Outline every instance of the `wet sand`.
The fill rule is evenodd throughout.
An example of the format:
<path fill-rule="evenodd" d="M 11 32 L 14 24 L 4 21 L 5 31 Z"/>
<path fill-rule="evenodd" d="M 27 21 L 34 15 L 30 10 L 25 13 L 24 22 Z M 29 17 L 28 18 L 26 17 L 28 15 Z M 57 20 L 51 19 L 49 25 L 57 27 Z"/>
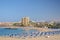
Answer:
<path fill-rule="evenodd" d="M 0 40 L 60 40 L 60 35 L 52 35 L 54 36 L 51 35 L 50 37 L 44 36 L 38 37 L 34 37 L 30 38 L 30 37 L 21 38 L 9 37 L 0 37 Z"/>

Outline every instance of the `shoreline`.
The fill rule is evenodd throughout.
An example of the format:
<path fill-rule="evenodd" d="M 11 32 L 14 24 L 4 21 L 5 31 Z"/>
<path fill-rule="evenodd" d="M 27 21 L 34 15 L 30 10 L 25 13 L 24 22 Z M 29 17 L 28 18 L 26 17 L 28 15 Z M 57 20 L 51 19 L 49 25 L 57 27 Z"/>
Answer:
<path fill-rule="evenodd" d="M 17 28 L 21 28 L 27 30 L 29 30 L 34 29 L 42 32 L 53 31 L 55 31 L 48 28 L 44 28 L 32 27 L 26 27 L 14 26 L 4 26 L 6 27 L 2 26 L 2 27 L 0 25 L 0 28 L 12 28 L 12 29 Z"/>
<path fill-rule="evenodd" d="M 47 36 L 49 35 L 45 36 L 33 37 L 14 37 L 4 36 L 0 36 L 0 40 L 59 40 L 60 38 L 60 34 L 56 34 L 58 35 L 51 35 Z M 54 30 L 50 30 L 47 28 L 43 28 L 31 27 L 19 27 L 15 26 L 15 27 L 13 25 L 13 29 L 14 28 L 22 28 L 26 30 L 36 29 L 37 30 L 43 32 L 53 31 Z M 1 28 L 11 28 L 12 26 L 8 27 L 9 26 L 5 27 L 0 27 Z"/>

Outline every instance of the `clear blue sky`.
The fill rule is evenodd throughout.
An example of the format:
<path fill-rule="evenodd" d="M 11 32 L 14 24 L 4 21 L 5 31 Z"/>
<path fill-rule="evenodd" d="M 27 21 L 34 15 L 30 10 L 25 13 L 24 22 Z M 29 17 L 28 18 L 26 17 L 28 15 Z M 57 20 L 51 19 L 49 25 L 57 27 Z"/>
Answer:
<path fill-rule="evenodd" d="M 39 21 L 44 20 L 50 20 L 55 19 L 59 20 L 60 18 L 60 0 L 0 0 L 0 22 L 4 22 L 8 21 L 12 22 L 16 21 L 20 21 L 22 17 L 26 16 L 30 17 L 31 20 L 37 20 L 38 18 Z"/>

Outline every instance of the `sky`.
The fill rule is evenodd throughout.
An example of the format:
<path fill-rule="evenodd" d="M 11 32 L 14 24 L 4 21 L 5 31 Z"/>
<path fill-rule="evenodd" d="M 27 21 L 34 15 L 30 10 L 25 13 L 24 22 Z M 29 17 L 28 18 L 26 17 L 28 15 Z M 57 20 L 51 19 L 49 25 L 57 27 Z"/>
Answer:
<path fill-rule="evenodd" d="M 40 21 L 44 20 L 42 21 L 55 20 L 60 20 L 60 0 L 0 0 L 0 22 L 16 22 L 21 21 L 21 18 L 27 16 L 28 18 L 29 16 L 31 20 L 38 21 Z"/>

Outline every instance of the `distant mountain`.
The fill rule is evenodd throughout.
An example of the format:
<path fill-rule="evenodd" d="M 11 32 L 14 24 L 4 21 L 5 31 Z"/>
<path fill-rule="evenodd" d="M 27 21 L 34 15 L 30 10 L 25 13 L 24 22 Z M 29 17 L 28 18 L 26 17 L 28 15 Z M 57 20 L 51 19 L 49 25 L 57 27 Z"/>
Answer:
<path fill-rule="evenodd" d="M 56 19 L 52 21 L 55 21 L 53 22 L 60 23 L 60 20 L 58 19 Z"/>

